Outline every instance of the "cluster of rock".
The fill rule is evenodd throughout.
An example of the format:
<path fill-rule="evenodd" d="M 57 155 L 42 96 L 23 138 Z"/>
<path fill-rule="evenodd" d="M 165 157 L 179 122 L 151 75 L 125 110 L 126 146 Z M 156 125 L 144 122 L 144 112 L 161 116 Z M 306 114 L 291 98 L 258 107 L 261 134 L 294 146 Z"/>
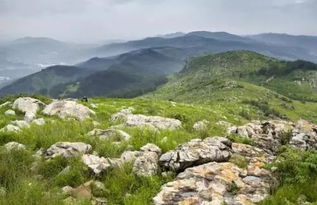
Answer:
<path fill-rule="evenodd" d="M 128 127 L 136 127 L 143 128 L 145 127 L 153 129 L 168 129 L 173 130 L 181 128 L 182 124 L 180 120 L 169 118 L 162 117 L 158 116 L 148 116 L 140 114 L 134 114 L 132 113 L 133 109 L 131 108 L 126 108 L 128 109 L 123 109 L 119 112 L 115 114 L 113 114 L 111 118 L 113 122 L 114 121 L 121 121 L 123 126 Z"/>
<path fill-rule="evenodd" d="M 121 166 L 125 163 L 133 163 L 133 172 L 140 176 L 151 176 L 157 174 L 159 166 L 158 163 L 159 157 L 161 153 L 161 149 L 155 145 L 151 144 L 148 144 L 142 147 L 141 147 L 139 151 L 126 151 L 122 154 L 120 158 L 108 158 L 102 157 L 92 154 L 84 154 L 82 157 L 83 163 L 88 166 L 93 173 L 97 175 L 104 172 L 110 168 Z"/>
<path fill-rule="evenodd" d="M 37 125 L 41 125 L 45 124 L 45 119 L 41 118 L 36 119 L 37 114 L 40 110 L 44 108 L 43 113 L 50 116 L 56 115 L 62 118 L 69 117 L 74 118 L 79 120 L 83 120 L 87 119 L 91 115 L 95 114 L 94 112 L 85 106 L 79 104 L 74 101 L 66 100 L 54 100 L 51 104 L 47 105 L 40 101 L 40 100 L 29 97 L 21 97 L 16 99 L 13 103 L 12 108 L 3 113 L 7 116 L 12 116 L 17 115 L 13 109 L 17 110 L 24 113 L 24 120 L 19 120 L 13 121 L 9 124 L 2 128 L 1 131 L 10 132 L 17 132 L 24 128 L 28 128 L 30 123 L 33 123 Z M 1 107 L 7 106 L 11 104 L 10 102 L 7 102 L 3 104 L 2 103 Z"/>
<path fill-rule="evenodd" d="M 300 120 L 294 123 L 293 122 L 274 120 L 269 121 L 253 121 L 245 125 L 241 126 L 235 126 L 228 128 L 228 134 L 235 134 L 252 139 L 256 144 L 257 146 L 261 147 L 267 151 L 276 152 L 282 144 L 289 144 L 296 148 L 304 149 L 305 150 L 315 148 L 317 147 L 317 129 L 316 125 L 310 123 L 304 120 Z"/>

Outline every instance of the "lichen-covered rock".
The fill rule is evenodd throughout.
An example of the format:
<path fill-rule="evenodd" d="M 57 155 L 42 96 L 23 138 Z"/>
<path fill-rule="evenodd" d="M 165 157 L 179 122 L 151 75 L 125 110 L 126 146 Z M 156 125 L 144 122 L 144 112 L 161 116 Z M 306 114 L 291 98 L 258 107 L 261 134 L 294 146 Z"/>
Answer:
<path fill-rule="evenodd" d="M 80 142 L 59 142 L 54 144 L 45 151 L 44 154 L 46 158 L 53 158 L 58 156 L 62 156 L 66 158 L 68 158 L 79 155 L 89 153 L 92 149 L 91 145 Z"/>
<path fill-rule="evenodd" d="M 112 115 L 111 119 L 114 120 L 118 120 L 122 121 L 124 126 L 129 127 L 139 127 L 141 128 L 146 127 L 154 129 L 168 129 L 173 130 L 181 128 L 182 122 L 176 119 L 168 118 L 167 118 L 159 116 L 149 116 L 138 114 L 132 114 L 132 113 L 131 109 L 124 109 L 117 113 L 113 115 Z"/>
<path fill-rule="evenodd" d="M 24 120 L 14 120 L 16 121 L 12 121 L 11 124 L 20 128 L 29 128 L 30 126 L 28 122 Z"/>
<path fill-rule="evenodd" d="M 116 129 L 110 128 L 112 129 L 101 130 L 103 129 L 95 129 L 89 132 L 88 135 L 93 136 L 97 136 L 99 138 L 103 140 L 112 140 L 117 142 L 129 140 L 132 137 L 129 134 L 121 130 L 117 129 Z"/>
<path fill-rule="evenodd" d="M 81 121 L 86 119 L 95 114 L 95 112 L 89 109 L 89 108 L 74 101 L 66 100 L 56 100 L 51 103 L 52 104 L 47 105 L 43 111 L 44 114 L 52 116 L 52 115 L 56 115 L 63 119 L 67 117 L 76 118 L 74 119 L 81 120 Z"/>
<path fill-rule="evenodd" d="M 246 170 L 240 168 L 232 163 L 226 162 L 221 163 L 211 162 L 209 163 L 187 169 L 178 175 L 175 180 L 164 185 L 163 186 L 160 191 L 153 200 L 155 205 L 168 205 L 191 204 L 204 204 L 219 205 L 223 204 L 232 205 L 249 205 L 254 204 L 264 199 L 269 193 L 271 176 L 260 177 L 248 175 Z"/>
<path fill-rule="evenodd" d="M 207 130 L 207 127 L 209 123 L 209 121 L 205 120 L 200 121 L 196 122 L 193 126 L 193 129 L 196 131 L 203 131 Z"/>
<path fill-rule="evenodd" d="M 33 120 L 36 116 L 36 114 L 39 110 L 40 109 L 46 105 L 42 102 L 40 100 L 29 97 L 20 97 L 15 100 L 13 104 L 13 108 L 25 113 L 25 120 L 29 122 Z"/>
<path fill-rule="evenodd" d="M 7 125 L 0 130 L 2 132 L 17 132 L 21 131 L 22 128 L 29 128 L 30 126 L 28 122 L 24 120 L 14 120 L 16 121 L 11 121 L 11 123 Z"/>
<path fill-rule="evenodd" d="M 25 145 L 15 142 L 8 142 L 10 143 L 6 143 L 4 146 L 8 151 L 15 150 L 24 150 L 26 149 Z"/>
<path fill-rule="evenodd" d="M 218 162 L 224 162 L 230 159 L 231 153 L 231 142 L 229 139 L 221 137 L 210 137 L 203 140 L 199 139 L 194 139 L 188 142 L 178 146 L 175 150 L 168 151 L 161 156 L 159 160 L 160 164 L 166 169 L 169 169 L 177 171 L 181 171 L 189 167 L 213 161 Z"/>

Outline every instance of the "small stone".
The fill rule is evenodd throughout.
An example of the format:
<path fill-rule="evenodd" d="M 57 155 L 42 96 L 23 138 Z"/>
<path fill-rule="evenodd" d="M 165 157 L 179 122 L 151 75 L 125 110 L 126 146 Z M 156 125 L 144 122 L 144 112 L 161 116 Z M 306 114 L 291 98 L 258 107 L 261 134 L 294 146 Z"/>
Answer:
<path fill-rule="evenodd" d="M 7 110 L 4 114 L 7 116 L 15 116 L 16 114 L 14 110 Z"/>
<path fill-rule="evenodd" d="M 42 118 L 38 118 L 40 119 L 36 119 L 32 121 L 33 123 L 40 126 L 45 124 L 45 120 Z"/>
<path fill-rule="evenodd" d="M 10 142 L 4 145 L 4 146 L 8 151 L 17 150 L 24 150 L 26 149 L 25 145 L 15 142 Z"/>

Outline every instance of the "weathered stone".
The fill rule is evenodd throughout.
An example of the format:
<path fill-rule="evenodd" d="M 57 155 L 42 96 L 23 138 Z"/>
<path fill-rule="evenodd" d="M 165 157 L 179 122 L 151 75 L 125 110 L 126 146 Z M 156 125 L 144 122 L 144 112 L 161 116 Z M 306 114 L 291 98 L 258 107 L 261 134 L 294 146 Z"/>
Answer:
<path fill-rule="evenodd" d="M 273 120 L 271 121 L 252 121 L 252 122 L 245 125 L 236 127 L 237 126 L 235 126 L 228 128 L 228 133 L 230 134 L 234 133 L 244 137 L 252 139 L 256 144 L 258 146 L 266 150 L 267 151 L 274 152 L 278 151 L 279 146 L 281 145 L 284 139 L 283 138 L 285 135 L 291 131 L 293 127 L 293 123 L 284 121 Z"/>
<path fill-rule="evenodd" d="M 100 174 L 100 173 L 105 171 L 111 167 L 116 166 L 117 166 L 120 164 L 120 160 L 118 159 L 113 159 L 101 157 L 94 155 L 88 154 L 86 154 L 82 156 L 83 163 L 89 167 L 93 172 L 95 174 Z"/>
<path fill-rule="evenodd" d="M 4 145 L 4 146 L 8 151 L 17 150 L 24 150 L 26 149 L 25 145 L 15 142 L 10 142 Z"/>
<path fill-rule="evenodd" d="M 219 121 L 215 124 L 218 125 L 226 127 L 230 127 L 233 125 L 231 123 L 224 121 Z"/>
<path fill-rule="evenodd" d="M 223 162 L 229 160 L 231 153 L 231 141 L 226 138 L 220 137 L 210 137 L 203 140 L 199 139 L 195 139 L 188 142 L 179 146 L 174 150 L 169 151 L 161 156 L 159 160 L 160 164 L 165 168 L 177 171 L 181 171 L 189 167 L 213 161 L 218 162 Z"/>
<path fill-rule="evenodd" d="M 5 114 L 7 116 L 15 116 L 16 114 L 14 110 L 8 109 L 10 110 L 5 111 L 4 115 Z"/>
<path fill-rule="evenodd" d="M 17 99 L 16 99 L 13 104 L 13 109 L 16 109 L 25 113 L 25 120 L 29 122 L 33 120 L 36 116 L 36 114 L 40 108 L 44 107 L 45 105 L 44 103 L 37 99 L 32 98 L 28 97 L 21 97 Z"/>
<path fill-rule="evenodd" d="M 161 149 L 155 145 L 150 143 L 140 148 L 141 152 L 141 156 L 137 157 L 133 165 L 133 172 L 138 175 L 141 176 L 151 176 L 156 175 L 159 167 L 158 162 L 159 157 L 161 153 Z"/>
<path fill-rule="evenodd" d="M 96 136 L 101 139 L 104 140 L 112 140 L 120 142 L 121 141 L 129 140 L 132 137 L 129 134 L 121 130 L 115 129 L 108 129 L 104 130 L 100 129 L 94 129 L 87 134 L 91 136 Z"/>
<path fill-rule="evenodd" d="M 89 108 L 74 101 L 66 100 L 56 100 L 51 103 L 52 104 L 47 105 L 43 111 L 44 114 L 49 115 L 56 115 L 63 119 L 67 117 L 74 118 L 82 121 L 90 117 L 90 116 L 95 114 L 95 112 L 89 109 Z"/>
<path fill-rule="evenodd" d="M 139 114 L 132 114 L 131 109 L 124 109 L 117 113 L 113 115 L 112 115 L 111 119 L 114 120 L 119 120 L 123 122 L 123 126 L 130 127 L 137 127 L 141 128 L 145 127 L 153 129 L 168 129 L 173 130 L 181 128 L 182 123 L 179 120 L 170 118 L 166 118 L 158 116 L 147 116 Z"/>
<path fill-rule="evenodd" d="M 290 138 L 290 145 L 296 148 L 303 149 L 303 150 L 312 149 L 317 149 L 317 126 L 308 122 L 304 120 L 300 120 L 296 122 L 295 125 L 294 129 L 292 131 Z"/>
<path fill-rule="evenodd" d="M 59 142 L 57 143 L 56 143 L 49 148 L 48 148 L 44 154 L 46 158 L 53 158 L 58 156 L 62 156 L 66 158 L 67 158 L 83 154 L 85 154 L 91 151 L 92 148 L 91 145 L 80 142 Z"/>
<path fill-rule="evenodd" d="M 196 122 L 193 126 L 193 129 L 196 131 L 204 131 L 208 129 L 208 127 L 207 127 L 209 123 L 209 121 L 205 120 L 200 121 Z"/>
<path fill-rule="evenodd" d="M 126 151 L 122 153 L 120 158 L 123 163 L 125 163 L 134 162 L 137 158 L 138 157 L 142 155 L 142 152 L 140 151 Z"/>
<path fill-rule="evenodd" d="M 200 204 L 204 204 L 219 205 L 223 204 L 234 205 L 248 205 L 256 203 L 264 199 L 269 194 L 270 176 L 264 177 L 247 176 L 243 177 L 246 171 L 231 163 L 226 162 L 222 163 L 211 162 L 202 165 L 187 169 L 178 175 L 175 180 L 166 184 L 162 187 L 160 192 L 154 199 L 154 204 L 159 205 Z"/>

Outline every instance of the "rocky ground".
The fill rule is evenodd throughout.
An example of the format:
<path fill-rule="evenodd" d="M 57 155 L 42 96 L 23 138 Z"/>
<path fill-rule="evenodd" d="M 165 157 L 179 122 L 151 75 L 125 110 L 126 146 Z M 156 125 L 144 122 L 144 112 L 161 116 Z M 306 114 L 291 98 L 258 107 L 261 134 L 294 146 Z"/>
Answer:
<path fill-rule="evenodd" d="M 58 159 L 69 161 L 76 157 L 85 167 L 88 174 L 84 183 L 73 186 L 69 184 L 60 187 L 58 191 L 63 196 L 62 203 L 69 204 L 79 204 L 82 199 L 94 204 L 115 204 L 107 199 L 107 194 L 95 194 L 106 192 L 105 183 L 99 181 L 112 170 L 120 169 L 128 164 L 132 166 L 131 173 L 137 177 L 143 177 L 150 178 L 155 177 L 174 176 L 151 196 L 151 201 L 143 204 L 153 203 L 157 205 L 187 204 L 192 205 L 200 204 L 207 205 L 248 205 L 260 202 L 270 195 L 279 182 L 278 168 L 272 165 L 277 161 L 281 147 L 287 145 L 294 149 L 305 151 L 316 149 L 317 135 L 317 126 L 304 120 L 300 120 L 296 122 L 277 120 L 252 121 L 244 125 L 236 126 L 224 120 L 213 123 L 226 131 L 222 137 L 208 135 L 208 128 L 212 122 L 205 119 L 201 119 L 193 123 L 190 129 L 195 133 L 203 133 L 204 137 L 189 139 L 171 149 L 163 150 L 161 144 L 168 143 L 167 137 L 160 139 L 160 145 L 149 142 L 136 149 L 130 147 L 134 137 L 125 130 L 130 129 L 149 130 L 149 133 L 160 135 L 161 133 L 181 131 L 186 125 L 181 118 L 145 115 L 136 113 L 134 108 L 123 108 L 118 112 L 112 113 L 108 120 L 113 124 L 104 128 L 100 128 L 100 121 L 95 120 L 98 114 L 94 109 L 97 105 L 91 103 L 89 107 L 73 100 L 53 100 L 47 104 L 37 99 L 26 97 L 20 97 L 11 102 L 4 103 L 0 107 L 6 107 L 5 116 L 14 116 L 18 113 L 23 114 L 23 119 L 10 121 L 1 129 L 1 133 L 6 136 L 12 133 L 18 133 L 32 129 L 33 126 L 44 127 L 46 123 L 53 123 L 61 120 L 67 122 L 75 121 L 79 123 L 91 120 L 91 130 L 84 135 L 93 140 L 106 140 L 110 142 L 109 147 L 120 149 L 121 144 L 126 144 L 121 153 L 114 157 L 106 156 L 99 152 L 97 145 L 81 141 L 60 141 L 52 143 L 47 146 L 36 149 L 18 141 L 7 141 L 3 146 L 7 152 L 13 152 L 21 150 L 33 150 L 32 169 L 37 170 L 43 165 Z M 72 166 L 65 166 L 58 175 L 63 175 L 71 170 Z M 239 142 L 231 136 L 241 137 L 247 140 L 248 144 Z M 1 196 L 5 197 L 8 191 L 8 187 L 2 186 Z"/>

